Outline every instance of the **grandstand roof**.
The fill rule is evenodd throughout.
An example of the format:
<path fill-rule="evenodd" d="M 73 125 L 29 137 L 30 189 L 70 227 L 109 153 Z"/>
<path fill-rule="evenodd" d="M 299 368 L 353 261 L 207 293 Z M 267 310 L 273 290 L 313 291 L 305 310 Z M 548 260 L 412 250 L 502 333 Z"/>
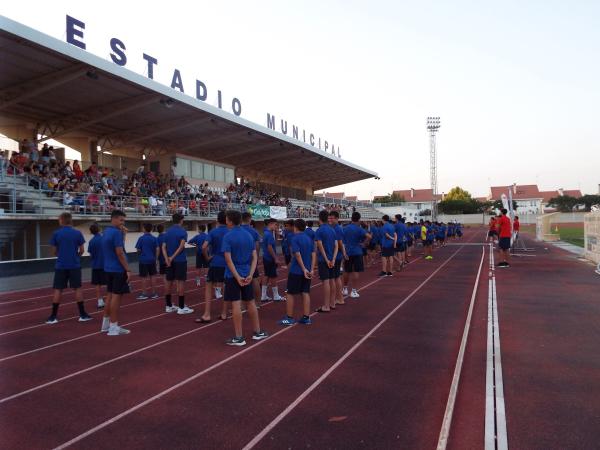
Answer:
<path fill-rule="evenodd" d="M 37 124 L 40 133 L 51 138 L 82 137 L 97 139 L 103 148 L 136 148 L 141 153 L 144 149 L 187 154 L 235 166 L 242 176 L 253 170 L 282 182 L 292 179 L 299 185 L 311 187 L 315 190 L 375 177 L 377 173 L 351 163 L 291 137 L 241 118 L 76 47 L 0 15 L 0 56 L 2 63 L 0 74 L 0 108 L 2 120 L 18 121 L 22 124 Z"/>

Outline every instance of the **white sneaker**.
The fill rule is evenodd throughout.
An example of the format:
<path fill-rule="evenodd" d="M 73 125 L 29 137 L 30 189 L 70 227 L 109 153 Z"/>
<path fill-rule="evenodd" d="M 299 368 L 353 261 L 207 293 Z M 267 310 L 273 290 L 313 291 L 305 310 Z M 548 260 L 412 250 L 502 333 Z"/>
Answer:
<path fill-rule="evenodd" d="M 201 285 L 201 281 L 200 277 L 197 276 L 195 279 L 196 283 L 196 286 L 200 286 Z"/>
<path fill-rule="evenodd" d="M 124 328 L 119 326 L 111 326 L 108 331 L 107 335 L 110 336 L 114 336 L 125 335 L 130 333 L 130 330 Z"/>
<path fill-rule="evenodd" d="M 185 306 L 182 308 L 178 308 L 177 313 L 178 314 L 180 315 L 193 313 L 194 311 L 194 309 L 187 307 L 189 306 Z"/>
<path fill-rule="evenodd" d="M 360 296 L 358 292 L 354 289 L 352 289 L 350 296 L 352 298 L 359 298 Z"/>
<path fill-rule="evenodd" d="M 287 298 L 280 296 L 278 296 L 273 298 L 273 301 L 285 301 L 286 299 Z"/>
<path fill-rule="evenodd" d="M 160 296 L 156 293 L 153 293 L 150 297 L 150 299 L 158 299 L 159 297 Z"/>
<path fill-rule="evenodd" d="M 168 313 L 176 312 L 178 311 L 178 307 L 176 306 L 166 306 L 165 308 L 165 312 Z"/>
<path fill-rule="evenodd" d="M 263 297 L 261 297 L 261 301 L 264 302 L 274 300 L 271 297 L 267 296 Z"/>
<path fill-rule="evenodd" d="M 103 298 L 101 296 L 97 301 L 97 308 L 100 309 L 104 308 L 105 307 L 105 303 Z"/>
<path fill-rule="evenodd" d="M 342 294 L 343 296 L 347 296 L 348 294 L 348 290 L 345 286 L 342 290 Z"/>
<path fill-rule="evenodd" d="M 219 299 L 223 297 L 222 293 L 220 288 L 216 288 L 215 291 L 215 295 L 216 299 Z"/>

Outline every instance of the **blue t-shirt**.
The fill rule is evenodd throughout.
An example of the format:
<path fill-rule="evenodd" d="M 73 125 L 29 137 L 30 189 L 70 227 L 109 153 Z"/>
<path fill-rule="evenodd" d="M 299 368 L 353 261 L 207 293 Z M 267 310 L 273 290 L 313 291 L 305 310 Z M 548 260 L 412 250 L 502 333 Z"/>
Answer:
<path fill-rule="evenodd" d="M 426 239 L 428 241 L 432 241 L 434 240 L 435 232 L 435 227 L 432 225 L 429 226 L 425 228 L 427 228 L 427 232 Z"/>
<path fill-rule="evenodd" d="M 339 224 L 335 224 L 333 228 L 335 232 L 336 238 L 337 241 L 341 241 L 342 244 L 345 244 L 344 239 L 344 234 L 343 229 Z M 336 256 L 336 261 L 338 261 L 342 259 L 343 258 L 343 254 L 342 250 L 341 245 L 341 243 L 339 249 L 338 247 L 338 252 Z"/>
<path fill-rule="evenodd" d="M 381 229 L 381 246 L 384 248 L 389 248 L 393 247 L 394 242 L 393 240 L 393 236 L 395 232 L 394 226 L 390 223 L 386 222 Z M 392 239 L 387 238 L 386 236 L 386 232 L 390 237 L 391 235 Z"/>
<path fill-rule="evenodd" d="M 242 223 L 241 228 L 251 234 L 252 237 L 254 242 L 260 242 L 260 236 L 259 234 L 251 225 L 247 224 L 243 224 Z"/>
<path fill-rule="evenodd" d="M 53 233 L 49 244 L 57 248 L 57 258 L 55 268 L 61 270 L 76 269 L 81 267 L 79 251 L 79 247 L 85 243 L 85 240 L 81 232 L 71 226 L 62 226 Z"/>
<path fill-rule="evenodd" d="M 156 264 L 156 250 L 158 246 L 158 241 L 156 237 L 149 233 L 145 233 L 139 237 L 136 245 L 136 249 L 140 251 L 139 262 L 143 264 Z"/>
<path fill-rule="evenodd" d="M 91 257 L 91 265 L 92 269 L 104 269 L 104 262 L 102 250 L 102 234 L 98 233 L 91 239 L 88 245 L 88 252 Z"/>
<path fill-rule="evenodd" d="M 207 237 L 207 241 L 211 248 L 211 253 L 213 257 L 210 262 L 210 267 L 225 267 L 226 265 L 222 249 L 223 238 L 229 231 L 226 225 L 219 225 L 218 227 L 214 228 L 209 232 Z"/>
<path fill-rule="evenodd" d="M 159 248 L 159 263 L 161 264 L 165 264 L 164 255 L 163 257 L 162 249 L 162 245 L 165 241 L 165 237 L 166 233 L 162 232 L 164 233 L 159 234 L 157 238 L 157 244 Z"/>
<path fill-rule="evenodd" d="M 312 228 L 308 227 L 305 229 L 305 233 L 314 241 L 315 237 L 315 232 Z"/>
<path fill-rule="evenodd" d="M 264 233 L 262 242 L 263 260 L 270 262 L 275 262 L 268 250 L 268 247 L 270 244 L 275 254 L 276 252 L 276 242 L 272 231 L 266 229 Z"/>
<path fill-rule="evenodd" d="M 187 242 L 187 233 L 183 227 L 177 224 L 170 227 L 165 234 L 164 242 L 166 243 L 167 256 L 172 257 L 172 256 L 178 248 L 181 242 L 182 241 Z M 174 262 L 186 262 L 187 260 L 186 254 L 184 249 L 175 257 Z"/>
<path fill-rule="evenodd" d="M 438 229 L 438 236 L 441 238 L 445 238 L 446 234 L 446 227 L 444 226 L 440 226 Z"/>
<path fill-rule="evenodd" d="M 222 249 L 223 255 L 226 251 L 231 254 L 232 261 L 238 273 L 242 277 L 247 277 L 250 273 L 250 269 L 252 261 L 252 254 L 255 249 L 255 242 L 250 234 L 239 226 L 235 226 L 223 237 L 222 244 Z M 226 266 L 225 273 L 225 278 L 233 278 L 233 275 L 228 266 Z"/>
<path fill-rule="evenodd" d="M 298 263 L 295 254 L 299 252 L 304 265 L 308 271 L 312 271 L 312 254 L 314 250 L 314 241 L 305 233 L 299 232 L 301 233 L 295 233 L 291 248 L 292 258 L 290 268 L 290 273 L 303 275 L 302 269 Z"/>
<path fill-rule="evenodd" d="M 362 250 L 361 243 L 365 240 L 366 236 L 366 231 L 355 223 L 352 223 L 343 228 L 344 234 L 344 238 L 346 247 L 346 251 L 349 256 L 353 256 L 362 255 Z"/>
<path fill-rule="evenodd" d="M 315 234 L 315 241 L 321 241 L 326 254 L 328 261 L 332 259 L 337 240 L 335 231 L 332 227 L 327 224 L 321 224 Z M 318 262 L 326 262 L 319 250 L 317 250 Z"/>
<path fill-rule="evenodd" d="M 290 255 L 291 243 L 292 238 L 294 233 L 290 230 L 286 229 L 283 230 L 282 251 L 284 255 Z"/>
<path fill-rule="evenodd" d="M 371 228 L 372 239 L 373 243 L 377 245 L 381 243 L 380 236 L 380 229 L 376 225 L 372 225 Z"/>
<path fill-rule="evenodd" d="M 202 248 L 203 244 L 207 239 L 207 234 L 203 232 L 201 232 L 188 241 L 188 244 L 197 246 L 196 247 L 197 253 L 197 255 L 202 255 Z"/>
<path fill-rule="evenodd" d="M 104 231 L 102 241 L 102 246 L 104 261 L 104 272 L 123 272 L 125 271 L 116 254 L 116 248 L 121 247 L 124 251 L 125 248 L 122 231 L 114 226 L 109 226 Z"/>

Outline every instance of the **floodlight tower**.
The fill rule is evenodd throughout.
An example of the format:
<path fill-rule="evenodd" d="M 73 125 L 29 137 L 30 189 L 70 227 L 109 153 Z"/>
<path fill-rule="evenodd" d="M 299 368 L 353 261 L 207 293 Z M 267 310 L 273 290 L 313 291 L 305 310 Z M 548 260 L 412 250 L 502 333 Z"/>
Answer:
<path fill-rule="evenodd" d="M 436 140 L 436 134 L 440 127 L 440 117 L 427 117 L 427 129 L 429 133 L 430 141 L 430 179 L 433 197 L 431 213 L 434 221 L 437 219 L 437 205 L 436 201 L 437 189 L 437 173 Z"/>

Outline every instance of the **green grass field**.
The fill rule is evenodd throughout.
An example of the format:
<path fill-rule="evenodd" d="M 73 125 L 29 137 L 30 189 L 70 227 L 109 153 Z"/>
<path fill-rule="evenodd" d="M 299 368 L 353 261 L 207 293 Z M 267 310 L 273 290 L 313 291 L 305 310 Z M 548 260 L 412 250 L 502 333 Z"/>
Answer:
<path fill-rule="evenodd" d="M 584 247 L 584 228 L 572 228 L 560 227 L 560 224 L 558 233 L 560 237 L 561 241 L 564 241 L 580 247 Z"/>

